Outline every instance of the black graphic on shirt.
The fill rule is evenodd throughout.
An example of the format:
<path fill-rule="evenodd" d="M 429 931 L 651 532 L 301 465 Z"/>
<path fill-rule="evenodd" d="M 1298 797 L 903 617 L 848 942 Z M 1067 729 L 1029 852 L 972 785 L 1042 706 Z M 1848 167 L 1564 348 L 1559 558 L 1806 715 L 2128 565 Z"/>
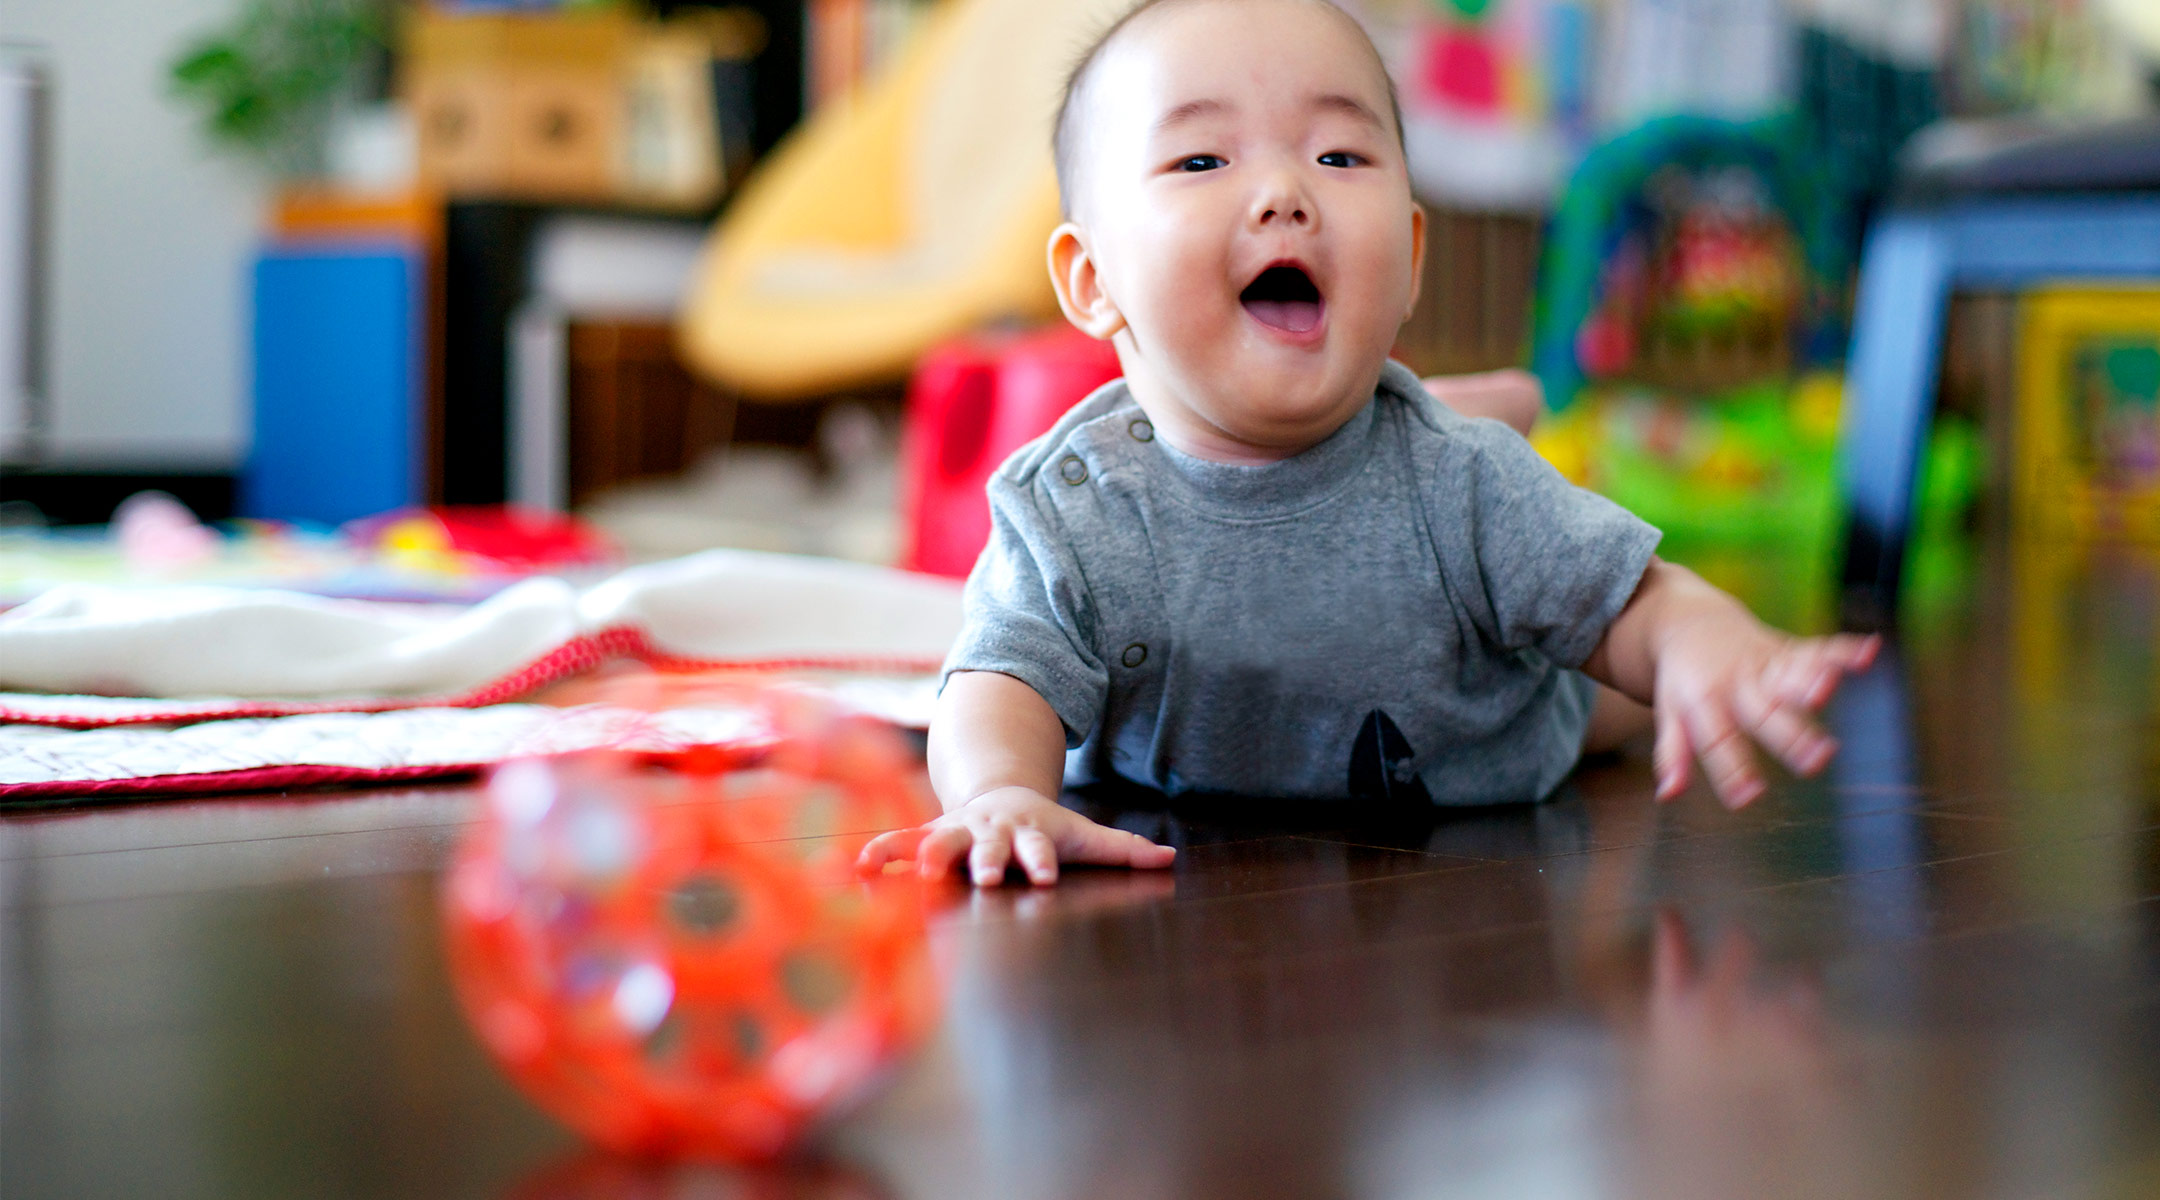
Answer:
<path fill-rule="evenodd" d="M 1354 742 L 1349 764 L 1349 790 L 1352 797 L 1361 800 L 1399 804 L 1431 804 L 1430 795 L 1415 768 L 1416 753 L 1396 724 L 1381 710 L 1375 709 L 1368 713 Z"/>

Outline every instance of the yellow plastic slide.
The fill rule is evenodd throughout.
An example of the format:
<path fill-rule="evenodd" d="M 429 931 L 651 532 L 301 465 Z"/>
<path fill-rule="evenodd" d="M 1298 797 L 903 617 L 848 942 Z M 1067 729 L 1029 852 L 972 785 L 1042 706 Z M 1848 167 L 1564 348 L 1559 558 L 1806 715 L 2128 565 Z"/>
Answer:
<path fill-rule="evenodd" d="M 922 351 L 949 336 L 1001 319 L 1037 320 L 1056 313 L 1045 265 L 1045 242 L 1058 217 L 1049 131 L 1062 79 L 1087 41 L 1130 5 L 1131 0 L 945 0 L 889 67 L 853 95 L 816 111 L 751 177 L 709 240 L 678 327 L 683 354 L 694 368 L 757 399 L 786 400 L 905 377 Z"/>

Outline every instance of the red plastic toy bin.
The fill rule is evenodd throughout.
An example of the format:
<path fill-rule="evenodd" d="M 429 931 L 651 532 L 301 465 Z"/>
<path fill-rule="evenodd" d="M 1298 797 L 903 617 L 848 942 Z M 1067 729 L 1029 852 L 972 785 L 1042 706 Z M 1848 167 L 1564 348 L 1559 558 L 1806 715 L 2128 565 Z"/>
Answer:
<path fill-rule="evenodd" d="M 973 335 L 935 348 L 922 358 L 910 383 L 902 444 L 902 463 L 909 544 L 902 564 L 910 569 L 961 578 L 971 570 L 987 540 L 991 523 L 984 489 L 990 474 L 1021 446 L 1049 430 L 1075 403 L 1122 373 L 1112 346 L 1063 325 L 1033 332 Z"/>

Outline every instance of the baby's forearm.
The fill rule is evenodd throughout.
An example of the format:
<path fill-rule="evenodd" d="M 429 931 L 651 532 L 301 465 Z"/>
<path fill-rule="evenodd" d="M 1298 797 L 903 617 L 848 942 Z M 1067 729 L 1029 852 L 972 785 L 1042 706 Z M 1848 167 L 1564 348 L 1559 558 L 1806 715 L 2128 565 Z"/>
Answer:
<path fill-rule="evenodd" d="M 1651 704 L 1655 693 L 1658 663 L 1670 638 L 1682 632 L 1707 633 L 1717 626 L 1738 626 L 1751 630 L 1761 630 L 1760 623 L 1735 599 L 1686 568 L 1654 557 L 1635 593 L 1582 668 L 1586 674 L 1641 703 Z"/>
<path fill-rule="evenodd" d="M 944 686 L 930 731 L 927 752 L 932 784 L 945 811 L 951 811 L 982 795 L 1001 788 L 1022 787 L 1054 799 L 1062 786 L 1065 743 L 1064 727 L 1047 702 L 1027 684 L 1006 675 L 985 671 L 953 673 Z"/>

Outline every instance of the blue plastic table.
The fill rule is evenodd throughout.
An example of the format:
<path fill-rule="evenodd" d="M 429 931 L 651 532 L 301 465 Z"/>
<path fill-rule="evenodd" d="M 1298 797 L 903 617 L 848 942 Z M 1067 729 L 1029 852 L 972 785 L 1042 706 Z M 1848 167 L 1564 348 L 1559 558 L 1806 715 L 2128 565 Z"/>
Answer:
<path fill-rule="evenodd" d="M 1847 622 L 1869 626 L 1893 620 L 1904 551 L 1913 516 L 1918 458 L 1933 409 L 1946 304 L 1953 287 L 2022 288 L 2044 280 L 2160 278 L 2160 122 L 2141 121 L 2026 143 L 2009 151 L 1912 180 L 1872 226 L 1863 251 L 1847 385 L 1848 406 L 1839 455 L 1849 523 L 1843 576 Z"/>

